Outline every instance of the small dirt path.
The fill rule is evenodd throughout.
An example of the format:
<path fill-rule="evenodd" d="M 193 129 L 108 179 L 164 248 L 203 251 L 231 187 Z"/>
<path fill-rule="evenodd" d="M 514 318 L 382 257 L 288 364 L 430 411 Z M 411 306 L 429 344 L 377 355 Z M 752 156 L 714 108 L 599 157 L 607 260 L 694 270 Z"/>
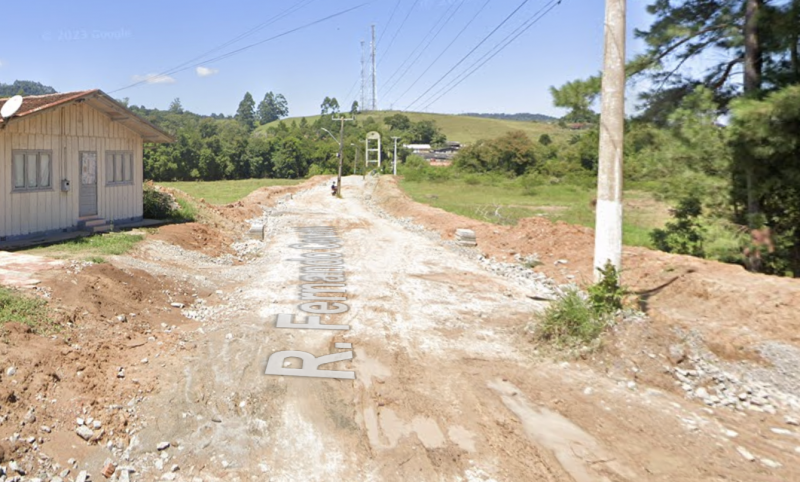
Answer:
<path fill-rule="evenodd" d="M 576 363 L 558 363 L 537 355 L 521 329 L 542 306 L 524 286 L 489 272 L 480 263 L 376 213 L 367 200 L 374 186 L 358 177 L 346 177 L 343 201 L 331 198 L 327 182 L 292 197 L 269 216 L 267 247 L 256 260 L 237 266 L 206 266 L 199 262 L 188 263 L 180 269 L 237 299 L 236 308 L 181 335 L 191 349 L 167 352 L 162 361 L 151 359 L 151 366 L 159 366 L 159 390 L 137 406 L 144 427 L 134 438 L 129 456 L 140 480 L 159 480 L 165 472 L 174 480 L 344 481 L 759 481 L 800 480 L 800 437 L 772 434 L 758 421 L 736 413 L 719 413 L 669 392 L 643 386 Z M 346 267 L 348 312 L 324 318 L 325 323 L 351 325 L 348 331 L 278 329 L 275 325 L 276 314 L 299 314 L 300 264 L 291 260 L 303 252 L 289 246 L 299 241 L 293 227 L 332 226 L 337 230 Z M 319 356 L 343 351 L 335 343 L 352 343 L 355 358 L 326 366 L 330 369 L 355 371 L 355 380 L 264 375 L 268 357 L 276 351 L 299 350 Z M 736 449 L 743 444 L 757 457 L 780 462 L 780 469 L 745 459 Z M 165 440 L 172 445 L 160 453 L 156 447 Z"/>

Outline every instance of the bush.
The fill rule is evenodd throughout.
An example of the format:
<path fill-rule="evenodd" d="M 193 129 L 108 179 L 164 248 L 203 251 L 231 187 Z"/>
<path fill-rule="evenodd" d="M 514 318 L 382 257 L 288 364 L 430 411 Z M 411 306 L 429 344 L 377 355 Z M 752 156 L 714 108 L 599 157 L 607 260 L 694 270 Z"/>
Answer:
<path fill-rule="evenodd" d="M 173 210 L 172 205 L 172 198 L 169 194 L 162 192 L 150 187 L 145 186 L 143 194 L 143 215 L 145 218 L 162 220 L 171 218 Z"/>
<path fill-rule="evenodd" d="M 596 341 L 607 327 L 613 323 L 616 315 L 623 307 L 623 298 L 627 292 L 619 283 L 619 276 L 615 267 L 609 263 L 601 270 L 602 280 L 588 288 L 588 298 L 576 289 L 569 290 L 564 293 L 546 309 L 542 316 L 537 336 L 541 340 L 554 342 L 559 345 L 568 345 L 589 344 Z"/>
<path fill-rule="evenodd" d="M 701 201 L 697 197 L 691 196 L 682 200 L 674 211 L 675 222 L 668 222 L 664 229 L 655 229 L 650 235 L 656 248 L 665 252 L 703 257 L 705 256 L 703 245 L 704 241 L 704 230 L 698 219 L 702 213 Z"/>
<path fill-rule="evenodd" d="M 599 337 L 606 325 L 602 317 L 596 316 L 589 301 L 584 298 L 578 290 L 574 289 L 566 292 L 546 309 L 542 317 L 538 335 L 540 339 L 554 342 L 560 345 L 572 345 L 577 343 L 588 343 Z"/>
<path fill-rule="evenodd" d="M 600 315 L 613 314 L 622 309 L 623 305 L 623 298 L 626 294 L 626 290 L 619 284 L 619 274 L 614 266 L 609 260 L 603 268 L 599 269 L 602 279 L 597 283 L 588 288 L 589 298 L 594 312 Z"/>

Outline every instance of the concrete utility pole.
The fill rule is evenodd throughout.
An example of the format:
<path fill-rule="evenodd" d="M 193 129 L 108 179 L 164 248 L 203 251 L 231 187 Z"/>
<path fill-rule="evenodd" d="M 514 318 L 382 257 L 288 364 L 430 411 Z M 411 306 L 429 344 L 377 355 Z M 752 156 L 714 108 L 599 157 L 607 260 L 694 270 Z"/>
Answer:
<path fill-rule="evenodd" d="M 622 247 L 622 193 L 625 81 L 626 0 L 606 0 L 604 62 L 602 81 L 598 181 L 596 212 L 594 265 L 595 281 L 600 281 L 602 277 L 598 269 L 604 267 L 609 260 L 619 273 L 621 269 Z"/>
<path fill-rule="evenodd" d="M 347 121 L 353 121 L 353 118 L 348 118 L 341 117 L 337 118 L 331 118 L 335 121 L 340 121 L 340 130 L 338 158 L 338 167 L 337 188 L 337 192 L 336 194 L 338 198 L 341 198 L 341 179 L 342 175 L 343 155 L 344 127 L 344 123 Z"/>
<path fill-rule="evenodd" d="M 372 24 L 371 29 L 372 36 L 371 49 L 372 73 L 372 103 L 371 110 L 376 111 L 377 109 L 377 76 L 376 53 L 375 26 L 376 25 Z"/>
<path fill-rule="evenodd" d="M 394 141 L 394 146 L 393 167 L 393 175 L 397 176 L 397 140 L 401 138 L 393 136 L 392 138 Z"/>

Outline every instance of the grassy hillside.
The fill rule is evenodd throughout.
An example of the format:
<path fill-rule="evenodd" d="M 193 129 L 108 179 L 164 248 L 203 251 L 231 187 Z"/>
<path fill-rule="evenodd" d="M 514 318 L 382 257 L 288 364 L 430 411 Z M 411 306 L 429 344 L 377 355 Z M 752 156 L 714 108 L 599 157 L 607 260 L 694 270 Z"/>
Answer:
<path fill-rule="evenodd" d="M 480 139 L 488 139 L 498 137 L 512 130 L 521 130 L 525 132 L 534 140 L 538 140 L 539 136 L 546 133 L 555 138 L 569 135 L 570 131 L 551 124 L 471 117 L 458 115 L 420 113 L 411 112 L 401 112 L 414 122 L 425 120 L 434 120 L 446 135 L 448 140 L 466 143 L 473 143 Z M 371 117 L 382 122 L 385 117 L 399 113 L 396 111 L 377 111 L 359 115 L 357 119 L 364 120 Z M 264 132 L 268 127 L 277 124 L 274 122 L 257 128 L 256 132 Z M 294 120 L 300 121 L 300 117 L 291 117 L 283 120 L 289 124 Z M 310 116 L 306 118 L 308 122 L 312 122 L 320 116 Z"/>

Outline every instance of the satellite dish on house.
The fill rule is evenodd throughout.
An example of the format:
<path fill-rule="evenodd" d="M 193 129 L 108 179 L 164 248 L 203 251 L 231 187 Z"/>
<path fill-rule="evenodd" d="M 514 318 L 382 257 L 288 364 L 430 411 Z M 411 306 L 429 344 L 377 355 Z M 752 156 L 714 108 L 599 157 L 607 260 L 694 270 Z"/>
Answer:
<path fill-rule="evenodd" d="M 0 109 L 0 115 L 3 119 L 7 119 L 13 116 L 18 111 L 22 104 L 23 100 L 22 96 L 16 95 L 6 101 L 4 105 Z"/>

